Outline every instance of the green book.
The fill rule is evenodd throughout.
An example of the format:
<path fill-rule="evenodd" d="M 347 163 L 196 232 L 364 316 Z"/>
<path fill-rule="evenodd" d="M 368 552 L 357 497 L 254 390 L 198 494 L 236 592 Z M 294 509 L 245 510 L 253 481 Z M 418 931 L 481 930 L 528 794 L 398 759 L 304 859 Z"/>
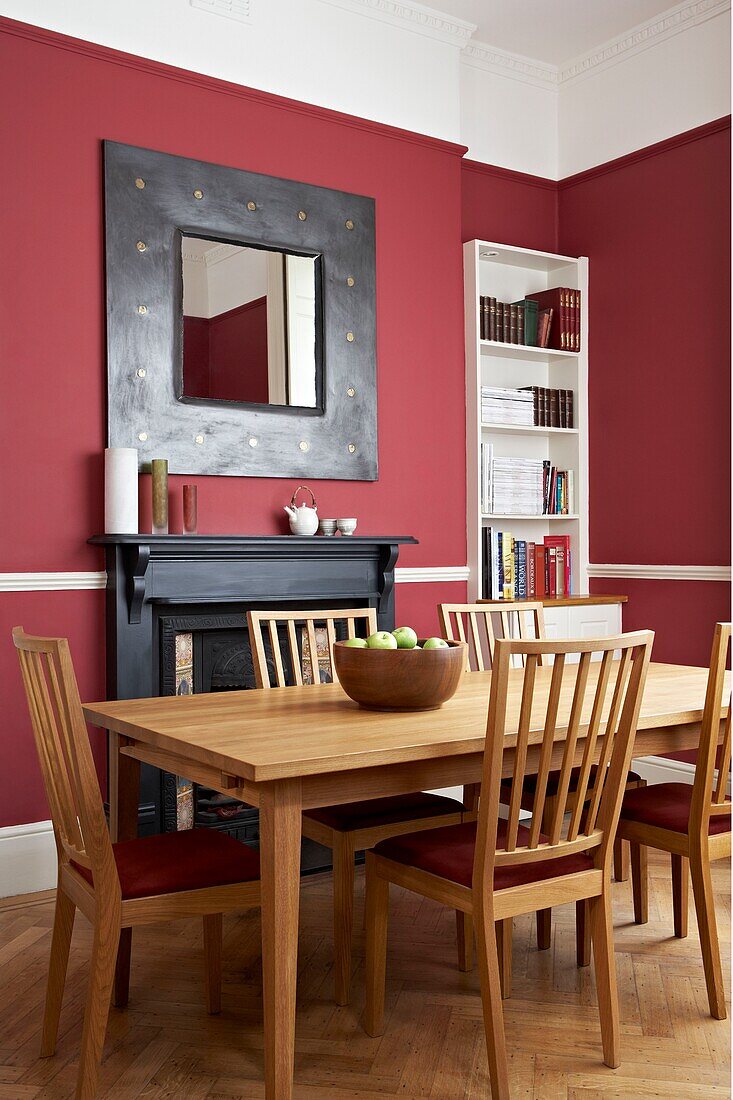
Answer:
<path fill-rule="evenodd" d="M 524 310 L 524 345 L 529 346 L 537 346 L 538 303 L 530 299 L 524 299 L 514 303 Z"/>

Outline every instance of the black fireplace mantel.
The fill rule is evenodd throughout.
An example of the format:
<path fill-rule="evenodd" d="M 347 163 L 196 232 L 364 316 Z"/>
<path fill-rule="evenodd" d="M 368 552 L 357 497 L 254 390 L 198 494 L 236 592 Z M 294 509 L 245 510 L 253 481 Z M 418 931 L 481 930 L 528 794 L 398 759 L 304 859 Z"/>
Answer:
<path fill-rule="evenodd" d="M 106 657 L 108 698 L 152 697 L 163 693 L 162 672 L 163 641 L 178 616 L 200 617 L 201 629 L 213 629 L 257 606 L 277 608 L 375 607 L 380 630 L 394 628 L 394 573 L 400 545 L 417 543 L 412 536 L 295 536 L 173 535 L 159 536 L 145 534 L 95 535 L 89 543 L 104 548 L 106 563 Z M 160 781 L 150 774 L 143 783 L 140 824 L 144 831 L 161 831 L 163 820 Z"/>

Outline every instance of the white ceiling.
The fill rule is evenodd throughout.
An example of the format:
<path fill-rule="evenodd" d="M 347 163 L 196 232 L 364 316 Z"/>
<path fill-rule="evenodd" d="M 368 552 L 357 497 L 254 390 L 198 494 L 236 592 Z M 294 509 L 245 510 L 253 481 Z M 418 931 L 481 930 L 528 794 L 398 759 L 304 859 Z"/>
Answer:
<path fill-rule="evenodd" d="M 456 17 L 478 25 L 473 39 L 512 53 L 559 65 L 589 51 L 670 9 L 670 0 L 432 0 L 432 7 Z"/>

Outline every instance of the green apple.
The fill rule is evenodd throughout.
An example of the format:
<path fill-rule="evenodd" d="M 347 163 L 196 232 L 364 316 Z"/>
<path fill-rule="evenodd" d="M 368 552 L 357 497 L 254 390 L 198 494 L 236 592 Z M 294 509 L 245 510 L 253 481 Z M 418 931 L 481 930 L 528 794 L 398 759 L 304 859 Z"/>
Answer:
<path fill-rule="evenodd" d="M 367 648 L 367 643 L 366 639 L 359 637 L 354 637 L 348 639 L 344 641 L 344 645 L 355 648 Z"/>
<path fill-rule="evenodd" d="M 413 629 L 407 626 L 403 626 L 395 629 L 392 633 L 397 642 L 397 647 L 401 649 L 413 649 L 417 644 L 417 634 Z"/>
<path fill-rule="evenodd" d="M 368 648 L 379 649 L 397 649 L 398 645 L 397 641 L 393 635 L 386 631 L 379 631 L 369 636 L 366 640 L 366 644 Z"/>
<path fill-rule="evenodd" d="M 423 649 L 429 649 L 448 648 L 448 644 L 446 640 L 438 637 L 429 637 L 423 644 Z"/>

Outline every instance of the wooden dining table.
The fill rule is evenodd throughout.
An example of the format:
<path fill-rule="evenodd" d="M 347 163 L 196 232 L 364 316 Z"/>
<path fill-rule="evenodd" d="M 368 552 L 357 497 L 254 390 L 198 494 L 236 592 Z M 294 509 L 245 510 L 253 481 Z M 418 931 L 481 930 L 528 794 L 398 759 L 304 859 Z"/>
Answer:
<path fill-rule="evenodd" d="M 265 1093 L 268 1100 L 291 1100 L 293 1085 L 300 867 L 301 815 L 304 809 L 385 796 L 480 782 L 491 672 L 466 673 L 454 697 L 437 710 L 418 712 L 384 712 L 362 709 L 336 684 L 88 703 L 83 707 L 87 721 L 109 731 L 110 827 L 114 841 L 136 836 L 139 795 L 139 765 L 142 761 L 260 807 Z M 650 664 L 633 754 L 643 756 L 697 747 L 708 669 L 655 663 Z M 527 768 L 538 754 L 552 669 L 538 669 Z M 522 669 L 511 674 L 508 726 L 505 736 L 504 775 L 512 775 L 514 738 L 521 694 Z M 552 767 L 560 765 L 575 676 L 572 664 L 565 667 Z M 584 743 L 582 727 L 575 750 L 576 764 L 581 760 Z"/>

